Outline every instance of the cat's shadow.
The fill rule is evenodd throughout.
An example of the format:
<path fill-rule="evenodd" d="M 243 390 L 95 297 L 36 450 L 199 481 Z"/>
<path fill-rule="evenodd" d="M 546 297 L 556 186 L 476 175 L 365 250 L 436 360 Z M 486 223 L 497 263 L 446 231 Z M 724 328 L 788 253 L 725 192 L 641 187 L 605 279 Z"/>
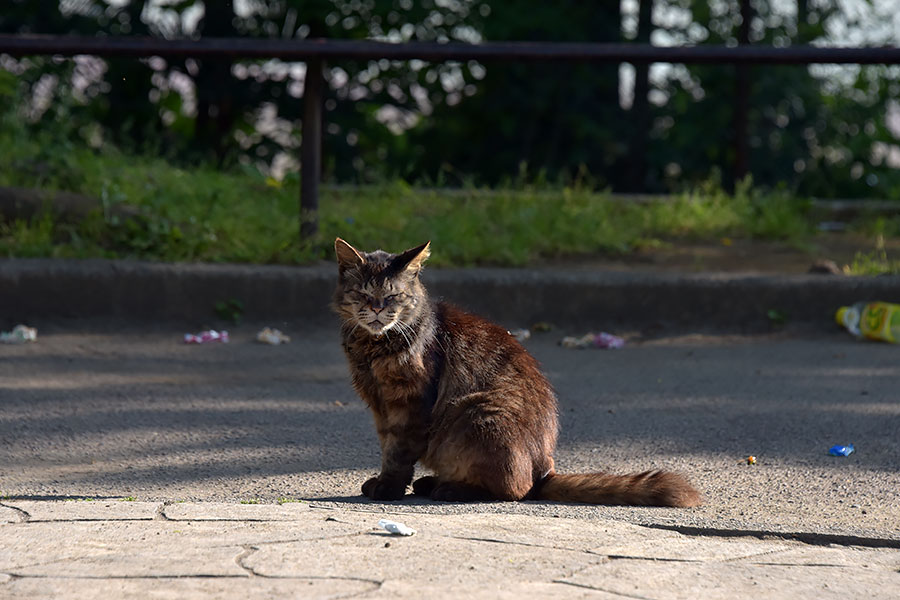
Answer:
<path fill-rule="evenodd" d="M 329 502 L 339 504 L 370 506 L 440 506 L 464 504 L 466 505 L 498 503 L 495 501 L 473 502 L 463 502 L 437 501 L 427 497 L 408 494 L 401 499 L 392 501 L 382 500 L 373 501 L 361 494 L 357 496 L 333 496 L 309 498 L 304 499 L 311 503 L 322 502 Z"/>

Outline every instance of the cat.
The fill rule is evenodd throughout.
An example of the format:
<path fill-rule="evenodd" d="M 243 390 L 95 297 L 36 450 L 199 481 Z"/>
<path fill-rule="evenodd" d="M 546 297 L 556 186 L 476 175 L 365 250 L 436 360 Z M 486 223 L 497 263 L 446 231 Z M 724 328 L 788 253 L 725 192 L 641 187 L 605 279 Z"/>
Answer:
<path fill-rule="evenodd" d="M 608 504 L 690 507 L 700 505 L 700 494 L 680 475 L 660 470 L 626 475 L 600 473 L 556 474 L 552 457 L 558 435 L 557 398 L 535 359 L 504 328 L 443 302 L 432 302 L 419 276 L 430 253 L 430 242 L 394 255 L 381 250 L 363 253 L 338 237 L 334 243 L 338 267 L 338 282 L 332 305 L 341 320 L 342 345 L 349 363 L 353 387 L 372 411 L 382 453 L 381 472 L 363 483 L 362 494 L 373 500 L 399 500 L 405 495 L 417 461 L 435 473 L 415 480 L 412 493 L 440 501 L 539 500 Z"/>

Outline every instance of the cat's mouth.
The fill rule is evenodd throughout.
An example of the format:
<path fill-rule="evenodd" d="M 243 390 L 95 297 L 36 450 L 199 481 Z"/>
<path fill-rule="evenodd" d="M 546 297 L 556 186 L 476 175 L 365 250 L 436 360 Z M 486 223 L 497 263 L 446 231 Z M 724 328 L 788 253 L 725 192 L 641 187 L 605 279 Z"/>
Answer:
<path fill-rule="evenodd" d="M 376 336 L 380 336 L 389 328 L 388 325 L 378 319 L 372 319 L 374 320 L 364 323 L 363 324 L 364 328 L 372 334 Z"/>

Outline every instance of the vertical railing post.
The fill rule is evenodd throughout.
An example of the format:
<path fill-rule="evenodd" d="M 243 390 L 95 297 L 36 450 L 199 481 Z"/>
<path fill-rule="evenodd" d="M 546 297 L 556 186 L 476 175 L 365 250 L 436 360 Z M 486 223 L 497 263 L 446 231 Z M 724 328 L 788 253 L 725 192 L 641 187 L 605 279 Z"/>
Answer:
<path fill-rule="evenodd" d="M 635 70 L 634 92 L 631 110 L 631 119 L 632 133 L 630 143 L 626 180 L 623 190 L 633 192 L 647 192 L 646 186 L 648 163 L 647 156 L 648 140 L 650 133 L 650 115 L 648 95 L 649 91 L 649 73 L 650 63 L 636 61 L 633 65 Z M 639 0 L 638 21 L 637 35 L 635 39 L 636 43 L 649 45 L 653 28 L 652 17 L 654 0 Z"/>
<path fill-rule="evenodd" d="M 308 242 L 318 233 L 318 205 L 319 185 L 322 163 L 322 115 L 324 82 L 323 63 L 320 59 L 311 59 L 306 62 L 306 73 L 303 92 L 304 106 L 302 125 L 301 156 L 300 221 L 300 235 L 301 243 Z"/>
<path fill-rule="evenodd" d="M 734 142 L 733 187 L 748 174 L 749 168 L 748 120 L 750 85 L 749 65 L 739 63 L 736 67 L 734 118 L 733 126 Z M 739 30 L 738 37 L 738 45 L 745 45 L 750 43 L 749 35 L 752 16 L 752 8 L 749 0 L 740 0 L 740 10 L 742 19 Z"/>

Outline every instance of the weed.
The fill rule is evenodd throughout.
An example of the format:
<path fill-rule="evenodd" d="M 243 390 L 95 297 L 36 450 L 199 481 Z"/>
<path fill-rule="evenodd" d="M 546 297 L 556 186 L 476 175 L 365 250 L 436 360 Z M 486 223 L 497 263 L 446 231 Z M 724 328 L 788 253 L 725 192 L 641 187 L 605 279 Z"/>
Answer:
<path fill-rule="evenodd" d="M 132 502 L 136 501 L 136 497 L 134 496 L 128 496 L 121 498 L 120 501 L 128 502 Z"/>
<path fill-rule="evenodd" d="M 258 498 L 254 498 L 256 499 L 242 500 L 241 499 L 240 504 L 261 504 L 261 500 Z"/>
<path fill-rule="evenodd" d="M 884 236 L 880 233 L 876 234 L 875 249 L 869 252 L 857 252 L 851 264 L 846 266 L 844 270 L 847 274 L 854 275 L 867 275 L 900 274 L 900 260 L 893 259 L 889 258 L 885 247 Z"/>
<path fill-rule="evenodd" d="M 767 318 L 772 325 L 780 327 L 786 324 L 788 320 L 788 315 L 785 311 L 778 309 L 769 309 L 766 313 Z"/>
<path fill-rule="evenodd" d="M 231 322 L 235 324 L 239 324 L 244 314 L 244 306 L 242 301 L 233 298 L 231 299 L 217 302 L 214 306 L 214 313 L 221 319 Z"/>
<path fill-rule="evenodd" d="M 276 502 L 280 505 L 282 505 L 288 503 L 303 503 L 306 501 L 299 499 L 284 497 L 279 497 Z"/>

